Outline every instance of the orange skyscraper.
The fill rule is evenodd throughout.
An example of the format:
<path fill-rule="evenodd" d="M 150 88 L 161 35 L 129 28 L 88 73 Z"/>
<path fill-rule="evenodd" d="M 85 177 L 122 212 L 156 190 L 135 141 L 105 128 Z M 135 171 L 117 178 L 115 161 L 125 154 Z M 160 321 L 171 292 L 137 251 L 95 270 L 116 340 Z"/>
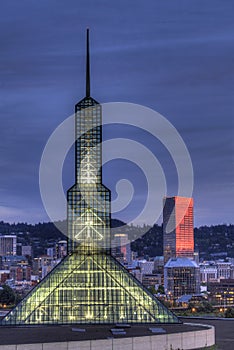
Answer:
<path fill-rule="evenodd" d="M 165 264 L 171 258 L 179 257 L 194 258 L 194 236 L 193 213 L 193 199 L 191 198 L 175 196 L 175 197 L 164 197 L 163 222 L 163 237 L 164 259 Z"/>

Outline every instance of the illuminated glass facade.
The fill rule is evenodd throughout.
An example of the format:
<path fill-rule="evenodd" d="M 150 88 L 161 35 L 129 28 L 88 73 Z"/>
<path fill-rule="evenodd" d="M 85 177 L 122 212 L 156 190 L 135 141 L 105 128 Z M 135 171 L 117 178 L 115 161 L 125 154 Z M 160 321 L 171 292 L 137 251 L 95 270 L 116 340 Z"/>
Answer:
<path fill-rule="evenodd" d="M 111 245 L 110 234 L 110 192 L 102 183 L 101 167 L 102 163 L 101 144 L 102 133 L 101 126 L 101 105 L 90 97 L 89 78 L 89 53 L 87 44 L 87 64 L 86 97 L 77 104 L 75 111 L 76 134 L 77 138 L 76 145 L 76 183 L 68 192 L 68 255 L 3 319 L 2 324 L 7 325 L 91 323 L 96 324 L 112 323 L 116 322 L 143 323 L 157 322 L 161 323 L 179 322 L 176 316 L 168 310 L 123 267 L 111 254 L 110 249 Z"/>
<path fill-rule="evenodd" d="M 91 97 L 86 97 L 76 105 L 75 109 L 76 137 L 76 184 L 69 190 L 67 195 L 68 203 L 68 252 L 73 252 L 79 245 L 82 250 L 90 252 L 102 249 L 106 250 L 110 249 L 110 192 L 102 183 L 102 176 L 101 169 L 102 161 L 101 152 L 102 130 L 101 125 L 102 121 L 101 116 L 101 105 Z"/>
<path fill-rule="evenodd" d="M 176 196 L 174 197 L 168 197 L 164 198 L 163 221 L 163 236 L 164 254 L 164 258 L 165 264 L 170 258 L 181 257 L 194 258 L 194 235 L 193 212 L 193 198 L 181 197 Z"/>
<path fill-rule="evenodd" d="M 131 275 L 110 254 L 83 254 L 79 252 L 67 256 L 49 275 L 47 275 L 38 286 L 34 288 L 22 302 L 4 319 L 3 324 L 13 325 L 30 324 L 43 324 L 102 323 L 128 322 L 132 323 L 171 322 L 176 322 L 176 317 L 171 313 L 161 304 Z"/>
<path fill-rule="evenodd" d="M 200 290 L 200 271 L 199 267 L 195 262 L 190 259 L 186 258 L 171 258 L 166 264 L 164 268 L 164 285 L 166 293 L 174 296 L 175 297 L 179 297 L 183 295 L 194 294 L 199 294 Z"/>

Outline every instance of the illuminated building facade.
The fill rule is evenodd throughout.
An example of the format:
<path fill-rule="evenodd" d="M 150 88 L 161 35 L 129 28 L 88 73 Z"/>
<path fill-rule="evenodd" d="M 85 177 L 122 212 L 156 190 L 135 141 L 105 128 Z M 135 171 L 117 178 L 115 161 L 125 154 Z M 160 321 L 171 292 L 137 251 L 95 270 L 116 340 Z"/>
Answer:
<path fill-rule="evenodd" d="M 208 290 L 210 294 L 209 297 L 212 302 L 217 305 L 219 305 L 225 309 L 226 306 L 231 305 L 233 306 L 234 302 L 234 279 L 222 279 L 219 281 L 211 281 L 208 285 Z"/>
<path fill-rule="evenodd" d="M 179 257 L 194 258 L 194 236 L 193 213 L 193 198 L 180 197 L 176 196 L 174 197 L 168 197 L 164 198 L 163 221 L 163 238 L 164 258 L 165 264 L 171 258 Z M 187 208 L 184 215 L 185 208 Z"/>
<path fill-rule="evenodd" d="M 179 297 L 183 295 L 191 294 L 199 294 L 200 290 L 200 271 L 199 267 L 196 262 L 190 259 L 186 258 L 171 258 L 166 264 L 164 268 L 164 285 L 166 293 L 174 296 L 175 297 Z"/>
<path fill-rule="evenodd" d="M 76 183 L 68 192 L 68 255 L 3 319 L 2 324 L 7 325 L 52 324 L 82 324 L 126 323 L 170 323 L 179 322 L 176 316 L 165 307 L 145 288 L 111 255 L 110 218 L 110 192 L 102 183 L 102 176 L 101 169 L 102 163 L 101 144 L 102 138 L 101 117 L 101 105 L 90 96 L 89 42 L 89 35 L 87 31 L 86 97 L 79 102 L 75 108 L 76 151 Z"/>

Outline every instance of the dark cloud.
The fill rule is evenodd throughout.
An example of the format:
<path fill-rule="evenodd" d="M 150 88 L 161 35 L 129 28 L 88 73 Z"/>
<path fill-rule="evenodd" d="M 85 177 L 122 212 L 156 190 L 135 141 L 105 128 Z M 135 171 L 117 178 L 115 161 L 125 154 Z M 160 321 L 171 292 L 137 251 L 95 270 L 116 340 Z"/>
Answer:
<path fill-rule="evenodd" d="M 233 157 L 233 89 L 234 51 L 233 47 L 234 19 L 231 0 L 223 1 L 168 1 L 128 2 L 121 0 L 117 2 L 88 0 L 59 2 L 55 0 L 30 1 L 26 0 L 6 2 L 2 0 L 0 4 L 1 17 L 0 28 L 0 121 L 0 171 L 1 219 L 15 221 L 35 221 L 47 219 L 40 198 L 38 180 L 38 171 L 41 154 L 46 141 L 57 125 L 73 112 L 73 106 L 84 94 L 84 33 L 87 26 L 91 27 L 92 61 L 92 95 L 101 102 L 122 101 L 138 103 L 153 108 L 168 118 L 181 134 L 190 152 L 194 166 L 195 178 L 194 194 L 196 209 L 195 224 L 233 222 Z M 129 136 L 140 140 L 153 148 L 166 173 L 170 195 L 174 194 L 177 181 L 174 169 L 161 145 L 150 146 L 153 141 L 146 135 L 128 130 Z M 65 164 L 70 170 L 65 171 L 65 185 L 73 183 L 72 156 Z M 115 189 L 110 167 L 105 170 L 106 183 Z M 119 166 L 119 175 L 123 175 L 124 165 Z M 139 188 L 143 191 L 146 187 L 139 181 Z M 129 175 L 134 176 L 134 170 L 129 170 Z M 110 131 L 111 135 L 115 136 L 115 131 Z M 122 134 L 127 135 L 126 129 Z"/>

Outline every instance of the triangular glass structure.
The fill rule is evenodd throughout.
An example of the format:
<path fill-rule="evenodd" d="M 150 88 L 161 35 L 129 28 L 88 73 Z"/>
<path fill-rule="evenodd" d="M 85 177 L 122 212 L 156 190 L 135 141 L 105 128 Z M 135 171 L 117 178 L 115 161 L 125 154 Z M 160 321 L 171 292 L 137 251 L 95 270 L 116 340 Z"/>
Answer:
<path fill-rule="evenodd" d="M 101 105 L 90 96 L 89 49 L 89 36 L 87 31 L 87 62 L 86 97 L 75 106 L 75 124 L 76 136 L 75 155 L 76 183 L 67 192 L 68 206 L 68 255 L 1 321 L 3 325 L 59 324 L 86 323 L 101 324 L 118 322 L 119 323 L 168 323 L 179 322 L 176 316 L 168 310 L 119 263 L 111 255 L 111 231 L 110 226 L 111 218 L 110 201 L 111 195 L 110 190 L 102 184 L 102 151 L 101 147 L 102 137 L 102 124 Z"/>
<path fill-rule="evenodd" d="M 86 323 L 99 324 L 122 322 L 125 323 L 165 323 L 178 322 L 177 318 L 142 286 L 124 267 L 109 254 L 93 254 L 89 255 L 78 252 L 69 255 L 46 276 L 4 319 L 2 323 L 4 325 L 60 324 Z"/>

